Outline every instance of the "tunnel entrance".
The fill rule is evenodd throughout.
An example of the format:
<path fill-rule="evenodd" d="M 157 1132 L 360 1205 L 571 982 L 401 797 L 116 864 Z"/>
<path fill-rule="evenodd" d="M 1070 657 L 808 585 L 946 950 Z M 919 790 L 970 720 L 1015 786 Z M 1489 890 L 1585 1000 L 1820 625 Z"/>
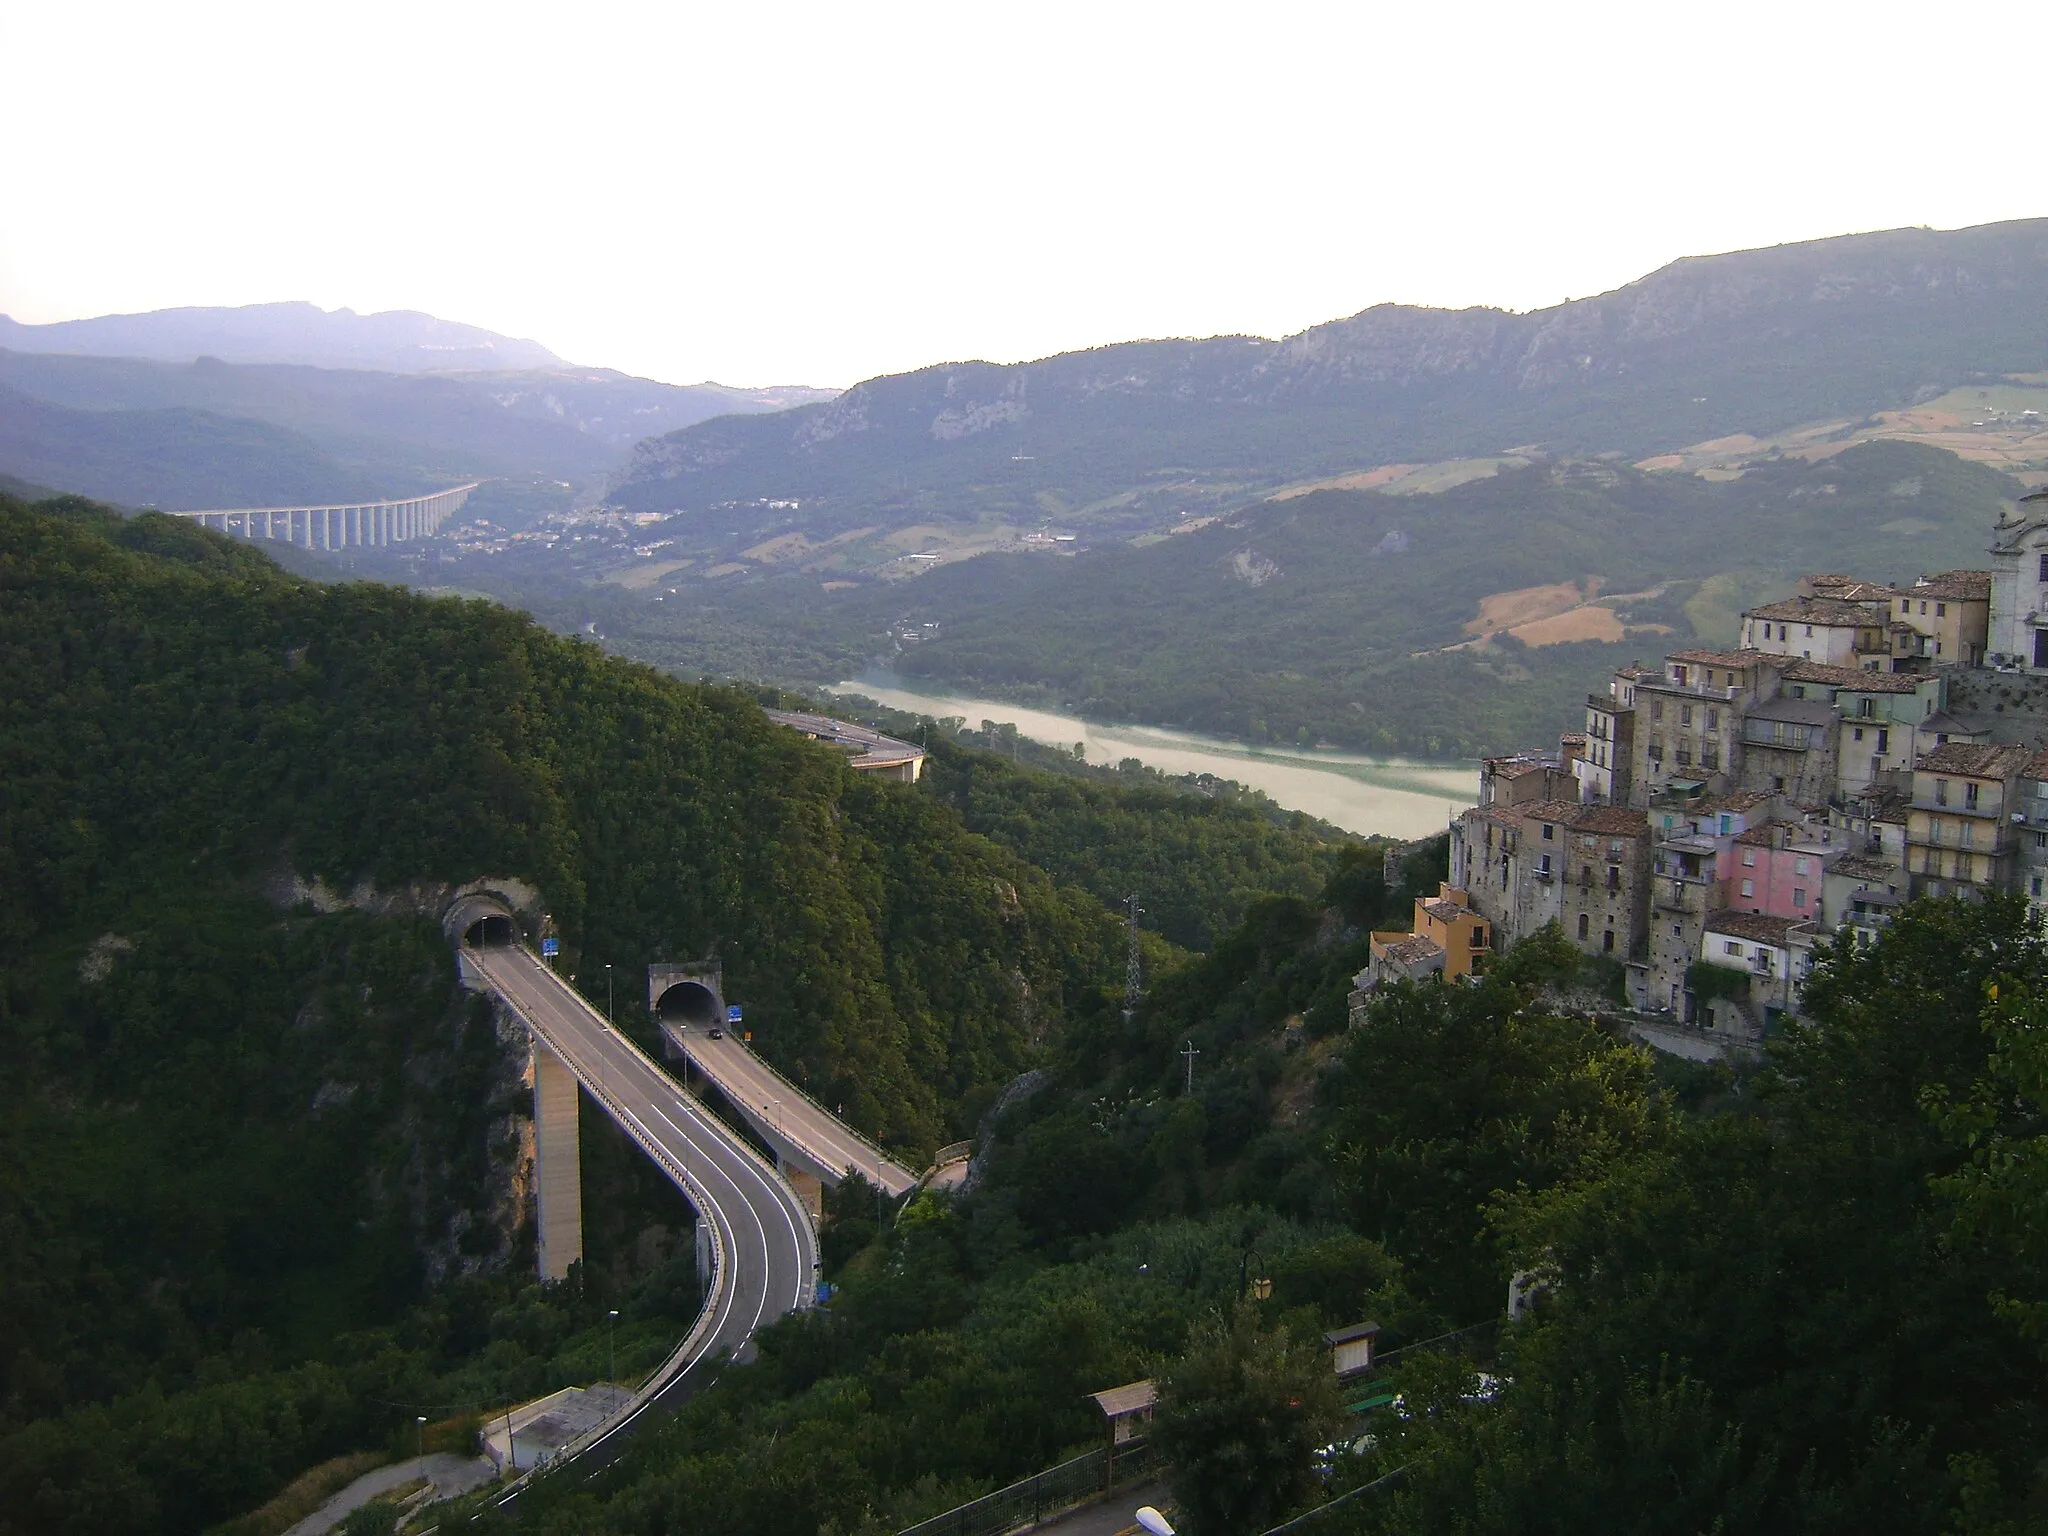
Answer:
<path fill-rule="evenodd" d="M 715 994 L 703 984 L 693 981 L 682 981 L 668 987 L 661 993 L 655 1010 L 662 1021 L 689 1026 L 706 1027 L 723 1023 L 723 1013 Z"/>
<path fill-rule="evenodd" d="M 473 948 L 493 948 L 514 945 L 517 937 L 512 919 L 505 914 L 498 913 L 485 916 L 469 924 L 463 934 L 464 943 Z"/>

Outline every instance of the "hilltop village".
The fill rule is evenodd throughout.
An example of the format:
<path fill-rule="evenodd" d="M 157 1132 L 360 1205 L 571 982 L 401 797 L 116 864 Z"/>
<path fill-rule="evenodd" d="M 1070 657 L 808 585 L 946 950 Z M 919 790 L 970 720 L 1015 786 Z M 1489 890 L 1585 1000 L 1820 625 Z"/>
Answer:
<path fill-rule="evenodd" d="M 1829 573 L 1804 577 L 1793 595 L 1744 612 L 1740 648 L 1675 650 L 1658 668 L 1629 665 L 1587 701 L 1585 730 L 1564 733 L 1556 750 L 1483 760 L 1478 804 L 1450 825 L 1450 876 L 1435 897 L 1418 899 L 1410 932 L 1374 933 L 1362 992 L 1397 978 L 1453 980 L 1483 970 L 1489 958 L 1551 923 L 1609 970 L 1610 990 L 1635 1010 L 1696 1027 L 1729 1043 L 1759 1041 L 1797 1010 L 1815 950 L 1846 928 L 1871 940 L 1911 898 L 2018 891 L 2048 906 L 2048 490 L 2025 497 L 1995 528 L 1991 569 L 1942 572 L 1899 587 Z"/>

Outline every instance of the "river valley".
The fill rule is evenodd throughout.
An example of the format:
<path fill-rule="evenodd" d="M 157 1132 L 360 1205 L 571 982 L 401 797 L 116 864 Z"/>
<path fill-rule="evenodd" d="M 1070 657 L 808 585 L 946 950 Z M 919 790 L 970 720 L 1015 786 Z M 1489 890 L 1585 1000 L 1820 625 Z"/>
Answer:
<path fill-rule="evenodd" d="M 1342 751 L 1253 746 L 1189 732 L 1153 726 L 1110 726 L 1005 701 L 907 689 L 893 674 L 872 673 L 836 685 L 833 692 L 868 697 L 892 708 L 944 718 L 958 715 L 977 728 L 985 721 L 1014 724 L 1020 734 L 1040 742 L 1068 747 L 1083 743 L 1089 762 L 1113 763 L 1130 756 L 1169 774 L 1208 773 L 1256 788 L 1287 808 L 1300 810 L 1357 833 L 1413 839 L 1443 831 L 1449 817 L 1476 802 L 1477 772 L 1474 766 L 1377 757 Z"/>

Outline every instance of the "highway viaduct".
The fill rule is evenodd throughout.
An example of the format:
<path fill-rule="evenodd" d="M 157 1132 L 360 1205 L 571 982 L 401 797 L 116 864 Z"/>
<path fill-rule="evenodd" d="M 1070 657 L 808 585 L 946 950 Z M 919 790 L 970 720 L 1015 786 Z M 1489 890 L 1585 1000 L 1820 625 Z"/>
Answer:
<path fill-rule="evenodd" d="M 821 1187 L 859 1171 L 897 1197 L 915 1187 L 918 1179 L 764 1065 L 736 1039 L 710 1040 L 711 1020 L 724 1018 L 715 968 L 688 968 L 696 974 L 650 987 L 650 1001 L 672 1041 L 682 1040 L 693 1063 L 778 1154 L 772 1164 L 613 1026 L 525 944 L 511 904 L 486 891 L 462 895 L 443 917 L 466 986 L 484 992 L 526 1029 L 532 1053 L 539 1266 L 543 1279 L 561 1279 L 582 1254 L 578 1155 L 579 1085 L 682 1191 L 709 1237 L 707 1301 L 687 1337 L 615 1418 L 565 1454 L 600 1464 L 610 1460 L 647 1411 L 684 1400 L 728 1357 L 744 1358 L 756 1329 L 814 1301 L 818 1278 L 817 1214 Z"/>
<path fill-rule="evenodd" d="M 382 547 L 432 536 L 462 506 L 482 482 L 473 482 L 426 496 L 348 504 L 178 511 L 167 515 L 196 522 L 215 531 L 253 541 L 266 540 L 289 542 L 302 548 L 329 551 L 345 548 Z"/>

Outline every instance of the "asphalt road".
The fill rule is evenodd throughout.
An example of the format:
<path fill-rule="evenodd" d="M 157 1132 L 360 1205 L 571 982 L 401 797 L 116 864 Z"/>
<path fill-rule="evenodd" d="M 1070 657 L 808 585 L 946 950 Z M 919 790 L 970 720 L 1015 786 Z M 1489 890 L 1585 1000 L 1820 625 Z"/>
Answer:
<path fill-rule="evenodd" d="M 896 1199 L 916 1187 L 918 1176 L 898 1165 L 788 1083 L 730 1032 L 714 1040 L 701 1028 L 678 1031 L 691 1063 L 715 1084 L 726 1097 L 750 1114 L 758 1113 L 777 1132 L 836 1177 L 854 1169 L 871 1181 L 880 1180 L 889 1196 Z"/>
<path fill-rule="evenodd" d="M 465 950 L 489 985 L 570 1065 L 587 1090 L 637 1142 L 675 1163 L 688 1178 L 663 1165 L 705 1221 L 717 1230 L 725 1260 L 707 1304 L 712 1321 L 688 1359 L 645 1407 L 678 1403 L 700 1388 L 727 1356 L 742 1357 L 754 1330 L 811 1301 L 816 1281 L 816 1237 L 797 1194 L 761 1157 L 685 1095 L 679 1083 L 603 1020 L 568 984 L 523 946 Z M 602 1465 L 616 1455 L 645 1408 L 616 1423 L 577 1459 L 584 1465 Z"/>

